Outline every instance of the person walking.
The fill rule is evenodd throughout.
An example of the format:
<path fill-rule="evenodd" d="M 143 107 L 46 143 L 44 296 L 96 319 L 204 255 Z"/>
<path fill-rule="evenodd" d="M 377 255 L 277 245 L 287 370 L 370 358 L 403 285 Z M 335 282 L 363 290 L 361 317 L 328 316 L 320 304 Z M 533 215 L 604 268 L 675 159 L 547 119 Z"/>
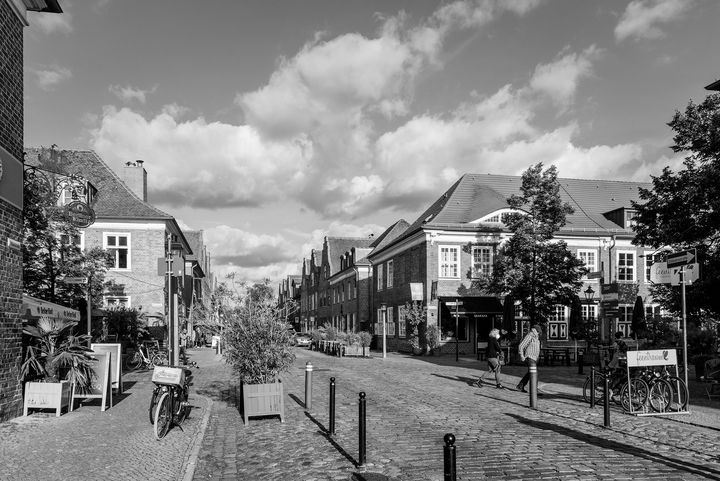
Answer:
<path fill-rule="evenodd" d="M 530 371 L 531 367 L 536 367 L 540 352 L 540 338 L 541 326 L 535 323 L 531 328 L 528 334 L 523 339 L 519 345 L 518 349 L 521 362 L 527 362 L 528 370 L 517 386 L 518 391 L 527 392 L 525 388 L 530 379 Z"/>
<path fill-rule="evenodd" d="M 500 380 L 501 365 L 500 360 L 503 354 L 498 340 L 500 337 L 500 333 L 498 329 L 492 329 L 489 334 L 488 345 L 486 352 L 488 365 L 488 371 L 482 373 L 476 383 L 478 387 L 481 387 L 484 380 L 485 374 L 494 373 L 496 384 L 496 388 L 500 389 L 504 388 Z"/>

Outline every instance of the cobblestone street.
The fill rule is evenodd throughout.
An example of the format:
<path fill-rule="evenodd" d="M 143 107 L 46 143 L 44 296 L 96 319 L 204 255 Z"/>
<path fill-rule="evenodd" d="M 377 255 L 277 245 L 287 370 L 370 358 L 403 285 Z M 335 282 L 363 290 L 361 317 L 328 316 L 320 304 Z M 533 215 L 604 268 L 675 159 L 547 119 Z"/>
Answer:
<path fill-rule="evenodd" d="M 162 441 L 155 441 L 146 413 L 151 390 L 150 371 L 126 374 L 124 395 L 115 398 L 115 405 L 104 413 L 92 402 L 58 418 L 48 414 L 37 414 L 0 424 L 0 480 L 122 479 L 201 480 L 443 480 L 443 437 L 447 432 L 456 435 L 458 479 L 720 479 L 717 439 L 720 430 L 715 407 L 691 406 L 693 414 L 665 418 L 624 416 L 616 406 L 612 407 L 611 428 L 604 428 L 602 408 L 591 409 L 579 400 L 583 376 L 577 374 L 577 367 L 539 367 L 541 396 L 536 410 L 528 409 L 528 395 L 511 389 L 499 390 L 489 383 L 480 389 L 471 385 L 486 363 L 463 357 L 457 364 L 453 356 L 415 357 L 392 353 L 384 360 L 376 353 L 369 359 L 331 357 L 300 348 L 294 370 L 284 378 L 286 407 L 285 423 L 277 417 L 253 418 L 244 426 L 239 410 L 239 390 L 231 372 L 211 349 L 190 350 L 191 359 L 198 362 L 191 393 L 192 415 L 180 428 L 174 427 Z M 358 467 L 358 392 L 367 393 L 367 465 Z M 329 377 L 336 378 L 336 435 L 328 436 Z M 303 409 L 306 361 L 313 362 L 313 405 L 309 413 Z M 505 366 L 505 386 L 514 386 L 524 369 L 520 366 Z"/>

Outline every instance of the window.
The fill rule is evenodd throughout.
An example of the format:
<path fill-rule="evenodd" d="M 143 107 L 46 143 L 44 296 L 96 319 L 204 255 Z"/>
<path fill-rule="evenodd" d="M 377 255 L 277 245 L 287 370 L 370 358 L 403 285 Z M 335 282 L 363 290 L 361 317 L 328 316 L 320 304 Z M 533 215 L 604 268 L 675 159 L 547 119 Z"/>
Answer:
<path fill-rule="evenodd" d="M 564 305 L 554 305 L 554 311 L 549 315 L 548 330 L 548 338 L 560 340 L 567 339 L 567 319 L 566 315 L 567 309 Z"/>
<path fill-rule="evenodd" d="M 650 304 L 645 306 L 645 313 L 646 319 L 649 318 L 658 317 L 662 315 L 661 309 L 659 305 Z"/>
<path fill-rule="evenodd" d="M 80 232 L 79 234 L 71 236 L 67 234 L 62 234 L 59 236 L 59 240 L 62 245 L 74 245 L 78 246 L 81 251 L 84 251 L 84 232 Z"/>
<path fill-rule="evenodd" d="M 119 270 L 130 270 L 130 234 L 112 234 L 104 233 L 103 242 L 103 248 L 113 254 L 113 260 L 110 269 Z"/>
<path fill-rule="evenodd" d="M 597 320 L 597 304 L 582 304 L 581 307 L 581 316 L 584 321 Z"/>
<path fill-rule="evenodd" d="M 380 264 L 377 269 L 377 291 L 380 291 L 384 289 L 384 277 L 383 279 L 384 271 L 384 265 Z"/>
<path fill-rule="evenodd" d="M 636 224 L 635 215 L 636 217 L 636 211 L 634 210 L 629 210 L 629 209 L 624 211 L 625 223 L 625 228 L 629 229 Z"/>
<path fill-rule="evenodd" d="M 488 277 L 492 274 L 493 262 L 493 256 L 492 247 L 488 246 L 474 246 L 472 249 L 472 278 L 481 278 Z"/>
<path fill-rule="evenodd" d="M 631 282 L 635 280 L 635 273 L 634 252 L 628 252 L 619 252 L 617 257 L 618 261 L 618 281 Z"/>
<path fill-rule="evenodd" d="M 389 288 L 393 287 L 393 276 L 394 274 L 393 261 L 391 260 L 387 262 L 387 287 Z"/>
<path fill-rule="evenodd" d="M 651 280 L 651 268 L 655 260 L 654 256 L 650 253 L 645 253 L 644 257 L 645 263 L 645 277 L 644 281 L 649 283 Z"/>
<path fill-rule="evenodd" d="M 130 308 L 130 296 L 105 296 L 103 299 L 104 307 L 111 308 Z"/>
<path fill-rule="evenodd" d="M 392 337 L 396 336 L 395 335 L 395 323 L 393 319 L 393 313 L 394 309 L 388 305 L 387 310 L 387 323 L 386 327 L 387 331 L 386 332 L 387 336 Z"/>
<path fill-rule="evenodd" d="M 617 325 L 617 331 L 622 332 L 624 337 L 629 337 L 631 330 L 631 326 L 633 307 L 632 305 L 619 305 L 618 309 L 619 313 L 619 317 Z"/>
<path fill-rule="evenodd" d="M 582 261 L 589 272 L 598 272 L 597 254 L 597 250 L 592 250 L 578 249 L 578 258 Z"/>
<path fill-rule="evenodd" d="M 407 331 L 406 326 L 407 328 L 406 311 L 407 311 L 405 306 L 398 306 L 398 336 L 402 338 L 407 338 Z"/>
<path fill-rule="evenodd" d="M 444 278 L 459 278 L 459 246 L 439 246 L 439 277 Z"/>

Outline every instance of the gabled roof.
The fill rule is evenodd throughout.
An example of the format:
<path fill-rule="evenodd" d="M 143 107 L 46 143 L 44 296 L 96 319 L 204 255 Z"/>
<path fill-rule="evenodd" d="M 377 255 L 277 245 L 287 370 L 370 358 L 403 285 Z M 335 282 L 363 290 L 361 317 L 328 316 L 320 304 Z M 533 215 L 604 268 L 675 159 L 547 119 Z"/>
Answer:
<path fill-rule="evenodd" d="M 340 258 L 354 247 L 363 248 L 369 247 L 373 241 L 373 238 L 357 237 L 325 237 L 325 244 L 327 247 L 327 261 L 330 268 L 329 275 L 330 277 L 340 271 L 341 263 Z"/>
<path fill-rule="evenodd" d="M 354 263 L 356 266 L 361 265 L 369 265 L 370 263 L 367 256 L 372 252 L 373 248 L 355 248 L 355 259 Z"/>
<path fill-rule="evenodd" d="M 375 250 L 379 250 L 399 237 L 406 231 L 409 225 L 404 219 L 401 219 L 390 226 L 373 241 L 370 245 Z"/>
<path fill-rule="evenodd" d="M 93 184 L 98 190 L 93 207 L 97 219 L 133 219 L 174 220 L 173 217 L 139 198 L 101 158 L 93 151 L 62 150 L 62 154 L 69 163 L 70 174 L 78 173 Z M 26 148 L 25 164 L 35 166 L 41 165 L 38 159 L 41 149 L 35 148 Z"/>
<path fill-rule="evenodd" d="M 465 174 L 459 179 L 427 209 L 399 236 L 392 240 L 379 240 L 375 252 L 424 228 L 474 229 L 479 230 L 487 227 L 482 224 L 467 224 L 508 206 L 506 199 L 515 194 L 519 194 L 522 178 L 518 176 L 483 174 Z M 562 233 L 583 232 L 604 232 L 631 233 L 631 230 L 622 228 L 602 215 L 621 208 L 631 208 L 631 201 L 639 200 L 639 187 L 651 188 L 651 184 L 634 182 L 559 178 L 561 199 L 572 206 L 575 212 L 567 217 L 567 225 L 562 229 Z"/>

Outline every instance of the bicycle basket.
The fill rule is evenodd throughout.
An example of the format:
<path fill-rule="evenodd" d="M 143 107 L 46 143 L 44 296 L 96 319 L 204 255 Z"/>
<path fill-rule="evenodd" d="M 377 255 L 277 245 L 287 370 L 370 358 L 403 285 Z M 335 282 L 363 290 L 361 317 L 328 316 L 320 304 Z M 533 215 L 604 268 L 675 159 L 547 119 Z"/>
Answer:
<path fill-rule="evenodd" d="M 152 382 L 160 384 L 168 384 L 182 386 L 185 380 L 185 370 L 181 368 L 177 368 L 165 366 L 155 366 L 153 371 Z"/>

